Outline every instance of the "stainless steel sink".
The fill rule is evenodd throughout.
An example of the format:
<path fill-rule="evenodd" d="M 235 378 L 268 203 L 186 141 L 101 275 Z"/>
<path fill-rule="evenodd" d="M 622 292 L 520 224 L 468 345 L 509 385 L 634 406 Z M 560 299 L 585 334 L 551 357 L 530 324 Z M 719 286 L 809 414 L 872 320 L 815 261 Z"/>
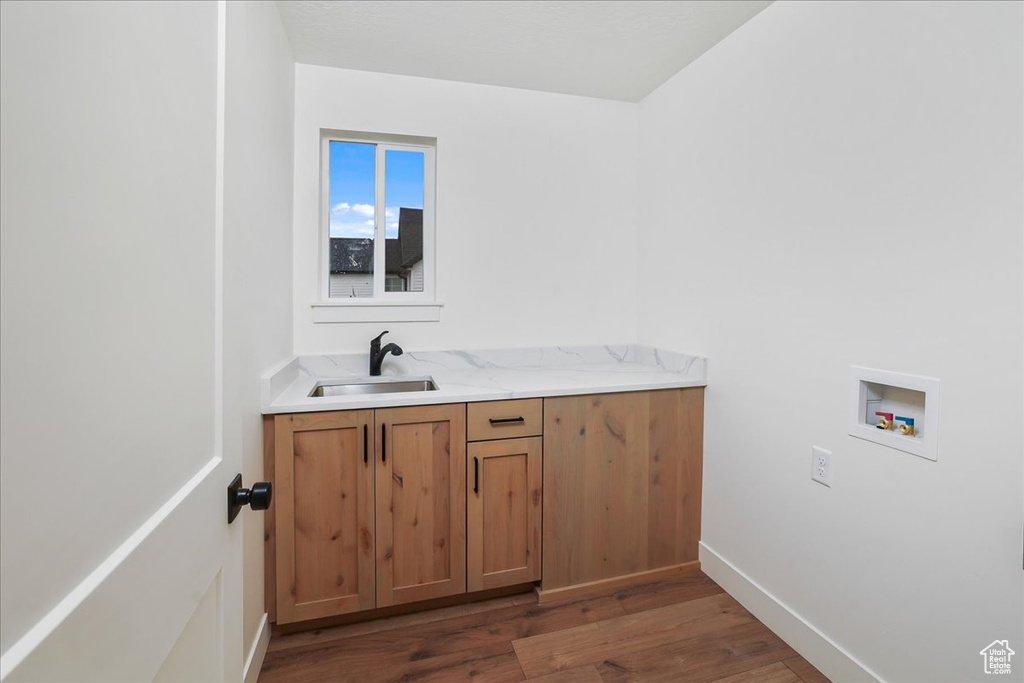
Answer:
<path fill-rule="evenodd" d="M 318 382 L 309 396 L 314 397 L 330 397 L 356 395 L 365 395 L 429 391 L 437 390 L 437 386 L 430 377 L 399 380 L 377 380 L 335 381 L 331 380 Z"/>

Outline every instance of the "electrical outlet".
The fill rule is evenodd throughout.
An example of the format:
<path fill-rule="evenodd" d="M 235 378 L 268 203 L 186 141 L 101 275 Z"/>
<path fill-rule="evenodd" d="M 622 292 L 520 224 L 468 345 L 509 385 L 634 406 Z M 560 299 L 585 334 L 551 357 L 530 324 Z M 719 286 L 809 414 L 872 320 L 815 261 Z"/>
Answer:
<path fill-rule="evenodd" d="M 832 452 L 816 446 L 812 446 L 811 475 L 812 480 L 816 481 L 828 487 L 831 487 L 832 473 L 831 456 Z"/>

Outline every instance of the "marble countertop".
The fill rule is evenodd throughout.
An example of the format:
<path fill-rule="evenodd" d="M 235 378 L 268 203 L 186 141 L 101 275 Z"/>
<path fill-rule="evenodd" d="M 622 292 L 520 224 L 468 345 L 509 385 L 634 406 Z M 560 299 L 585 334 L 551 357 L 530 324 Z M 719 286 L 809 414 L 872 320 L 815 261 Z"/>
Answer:
<path fill-rule="evenodd" d="M 703 386 L 707 385 L 707 358 L 641 346 L 545 347 L 540 348 L 407 352 L 398 357 L 387 355 L 380 379 L 415 379 L 431 377 L 439 389 L 434 391 L 316 398 L 308 396 L 319 381 L 342 380 L 355 381 L 368 378 L 368 354 L 354 354 L 295 357 L 265 375 L 261 383 L 262 412 L 268 414 L 420 405 Z"/>

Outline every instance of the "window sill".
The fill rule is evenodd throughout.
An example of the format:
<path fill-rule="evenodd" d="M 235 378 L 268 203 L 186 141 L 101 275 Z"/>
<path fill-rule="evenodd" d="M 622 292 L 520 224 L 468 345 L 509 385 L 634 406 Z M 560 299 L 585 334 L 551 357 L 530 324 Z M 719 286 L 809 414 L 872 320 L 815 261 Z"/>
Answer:
<path fill-rule="evenodd" d="M 440 310 L 444 303 L 436 301 L 395 301 L 361 300 L 355 301 L 343 300 L 341 301 L 314 301 L 311 305 L 314 323 L 402 322 L 435 322 L 440 320 Z"/>

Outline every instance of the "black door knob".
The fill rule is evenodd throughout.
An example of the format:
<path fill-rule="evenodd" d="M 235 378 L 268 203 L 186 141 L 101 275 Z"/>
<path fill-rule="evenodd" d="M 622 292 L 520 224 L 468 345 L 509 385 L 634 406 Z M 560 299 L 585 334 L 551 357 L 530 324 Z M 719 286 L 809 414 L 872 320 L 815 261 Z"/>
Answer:
<path fill-rule="evenodd" d="M 268 509 L 271 501 L 272 493 L 272 488 L 270 482 L 257 482 L 253 484 L 251 489 L 239 489 L 236 494 L 236 500 L 240 506 L 250 505 L 253 510 L 264 510 Z"/>
<path fill-rule="evenodd" d="M 253 510 L 265 510 L 269 508 L 272 498 L 272 486 L 270 482 L 256 482 L 250 489 L 242 488 L 242 477 L 239 473 L 232 481 L 228 488 L 228 523 L 233 522 L 242 507 L 249 504 Z"/>

